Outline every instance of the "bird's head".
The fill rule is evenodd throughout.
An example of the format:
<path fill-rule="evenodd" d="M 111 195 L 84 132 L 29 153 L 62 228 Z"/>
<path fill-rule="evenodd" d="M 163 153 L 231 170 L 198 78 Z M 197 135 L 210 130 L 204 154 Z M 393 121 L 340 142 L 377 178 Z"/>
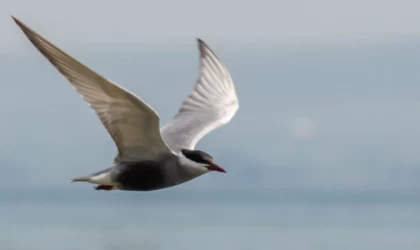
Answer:
<path fill-rule="evenodd" d="M 185 165 L 192 168 L 197 168 L 197 170 L 201 170 L 204 172 L 214 171 L 226 173 L 224 169 L 213 162 L 213 157 L 208 154 L 202 151 L 198 150 L 194 150 L 182 149 L 181 152 L 181 164 Z"/>

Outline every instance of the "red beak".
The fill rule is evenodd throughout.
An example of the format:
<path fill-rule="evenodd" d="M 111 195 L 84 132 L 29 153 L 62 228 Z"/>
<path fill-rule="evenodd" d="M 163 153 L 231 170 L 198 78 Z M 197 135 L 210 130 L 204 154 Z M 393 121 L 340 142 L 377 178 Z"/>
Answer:
<path fill-rule="evenodd" d="M 207 167 L 208 169 L 212 171 L 216 171 L 226 173 L 226 171 L 222 168 L 216 164 L 213 163 Z"/>

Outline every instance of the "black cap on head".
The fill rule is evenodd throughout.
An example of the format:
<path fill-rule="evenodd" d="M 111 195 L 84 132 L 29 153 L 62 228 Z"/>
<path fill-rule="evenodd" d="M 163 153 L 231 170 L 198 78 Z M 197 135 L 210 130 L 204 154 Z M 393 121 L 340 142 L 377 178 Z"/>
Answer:
<path fill-rule="evenodd" d="M 202 151 L 198 150 L 194 150 L 182 149 L 181 151 L 184 156 L 193 161 L 198 163 L 207 164 L 212 164 L 213 160 L 212 156 Z"/>

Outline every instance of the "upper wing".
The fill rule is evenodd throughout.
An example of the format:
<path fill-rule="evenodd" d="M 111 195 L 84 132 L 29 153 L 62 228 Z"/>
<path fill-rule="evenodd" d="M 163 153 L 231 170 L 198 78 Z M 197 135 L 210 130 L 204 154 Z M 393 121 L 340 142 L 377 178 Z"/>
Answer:
<path fill-rule="evenodd" d="M 173 151 L 178 152 L 182 149 L 193 149 L 198 141 L 208 133 L 213 130 L 229 122 L 239 108 L 238 100 L 236 94 L 233 82 L 227 68 L 203 40 L 198 39 L 198 43 L 200 54 L 200 71 L 198 80 L 193 90 L 188 97 L 182 104 L 177 115 L 167 124 L 162 128 L 161 132 L 164 139 L 167 144 Z"/>
<path fill-rule="evenodd" d="M 113 139 L 118 149 L 118 154 L 115 159 L 115 162 L 128 161 L 132 161 L 157 158 L 160 154 L 172 153 L 163 140 L 159 130 L 159 116 L 151 107 L 142 101 L 133 94 L 96 73 L 67 54 L 54 45 L 20 21 L 13 17 L 15 21 L 35 47 L 61 72 L 89 104 L 94 110 L 105 127 Z"/>

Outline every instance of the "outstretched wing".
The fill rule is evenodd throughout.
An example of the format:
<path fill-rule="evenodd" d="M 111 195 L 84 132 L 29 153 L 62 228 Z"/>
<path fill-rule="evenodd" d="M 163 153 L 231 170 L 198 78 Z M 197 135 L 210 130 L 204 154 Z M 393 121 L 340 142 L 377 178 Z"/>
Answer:
<path fill-rule="evenodd" d="M 176 116 L 167 124 L 161 130 L 163 138 L 167 144 L 173 151 L 178 152 L 182 149 L 193 149 L 198 141 L 208 133 L 213 130 L 229 122 L 235 114 L 239 107 L 239 105 L 233 81 L 226 67 L 205 42 L 198 38 L 198 45 L 200 53 L 200 71 L 198 80 L 193 90 L 188 97 L 182 104 Z"/>
<path fill-rule="evenodd" d="M 113 139 L 118 149 L 118 153 L 114 162 L 143 160 L 150 159 L 157 159 L 160 155 L 172 153 L 163 140 L 159 130 L 159 124 L 160 120 L 158 114 L 148 105 L 133 94 L 119 86 L 104 78 L 70 56 L 27 26 L 19 20 L 13 17 L 15 21 L 32 43 L 74 87 L 78 93 L 80 93 L 93 109 Z"/>

